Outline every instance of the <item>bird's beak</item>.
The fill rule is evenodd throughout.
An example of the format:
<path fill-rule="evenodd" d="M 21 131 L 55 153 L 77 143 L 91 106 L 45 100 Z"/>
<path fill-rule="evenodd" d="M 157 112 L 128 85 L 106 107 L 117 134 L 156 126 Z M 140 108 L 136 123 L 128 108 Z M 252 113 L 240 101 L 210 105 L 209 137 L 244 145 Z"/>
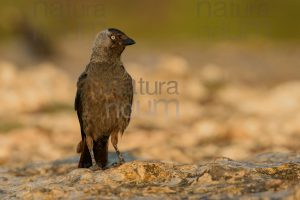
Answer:
<path fill-rule="evenodd" d="M 123 38 L 122 43 L 125 47 L 126 46 L 135 44 L 135 41 L 132 39 L 128 37 L 124 39 Z"/>

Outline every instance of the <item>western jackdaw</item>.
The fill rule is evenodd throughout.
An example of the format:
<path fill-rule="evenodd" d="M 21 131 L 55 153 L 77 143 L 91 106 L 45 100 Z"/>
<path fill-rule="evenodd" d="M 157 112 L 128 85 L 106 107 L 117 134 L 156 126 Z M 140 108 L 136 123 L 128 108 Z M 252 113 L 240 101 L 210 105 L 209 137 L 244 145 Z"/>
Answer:
<path fill-rule="evenodd" d="M 87 168 L 93 166 L 97 168 L 103 168 L 106 166 L 108 157 L 108 140 L 111 136 L 111 142 L 119 158 L 119 163 L 123 163 L 124 160 L 117 146 L 119 133 L 122 134 L 128 125 L 130 120 L 132 102 L 133 98 L 133 88 L 132 79 L 122 64 L 120 57 L 126 46 L 134 44 L 136 42 L 118 29 L 110 28 L 99 33 L 96 37 L 92 51 L 90 61 L 83 73 L 80 76 L 77 83 L 77 91 L 75 101 L 75 106 L 80 124 L 82 141 L 77 145 L 77 152 L 82 154 L 78 166 L 80 168 Z"/>

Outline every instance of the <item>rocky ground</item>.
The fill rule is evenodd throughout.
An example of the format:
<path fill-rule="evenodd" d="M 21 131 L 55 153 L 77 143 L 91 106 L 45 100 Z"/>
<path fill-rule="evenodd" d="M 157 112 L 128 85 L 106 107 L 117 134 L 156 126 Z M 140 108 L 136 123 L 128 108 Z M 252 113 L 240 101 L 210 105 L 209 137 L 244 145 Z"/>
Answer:
<path fill-rule="evenodd" d="M 76 169 L 77 159 L 72 159 L 60 160 L 48 163 L 43 163 L 26 165 L 20 168 L 2 168 L 0 172 L 3 185 L 0 192 L 1 199 L 23 198 L 26 199 L 91 199 L 95 198 L 106 199 L 189 199 L 230 199 L 234 198 L 245 199 L 300 199 L 300 193 L 299 183 L 300 179 L 300 155 L 274 154 L 266 154 L 257 157 L 249 161 L 236 161 L 225 158 L 220 158 L 213 161 L 200 164 L 183 164 L 154 161 L 130 161 L 118 167 L 111 168 L 101 171 L 92 171 L 89 169 Z"/>
<path fill-rule="evenodd" d="M 149 67 L 138 63 L 128 63 L 126 67 L 136 81 L 136 91 L 132 121 L 126 132 L 120 141 L 120 148 L 125 154 L 128 162 L 122 166 L 100 171 L 92 171 L 88 169 L 75 169 L 78 157 L 75 153 L 76 146 L 80 139 L 79 127 L 73 107 L 76 80 L 68 76 L 66 72 L 49 63 L 39 64 L 31 68 L 21 69 L 8 62 L 0 62 L 0 118 L 0 199 L 23 198 L 27 199 L 78 198 L 96 198 L 117 199 L 121 198 L 138 199 L 161 198 L 180 199 L 189 197 L 196 199 L 226 199 L 230 198 L 247 199 L 300 199 L 300 159 L 299 155 L 300 141 L 300 81 L 286 81 L 267 87 L 252 86 L 230 81 L 227 72 L 219 66 L 210 64 L 193 69 L 183 57 L 164 55 Z M 110 162 L 114 161 L 113 150 L 110 145 Z M 142 77 L 143 83 L 138 82 Z"/>

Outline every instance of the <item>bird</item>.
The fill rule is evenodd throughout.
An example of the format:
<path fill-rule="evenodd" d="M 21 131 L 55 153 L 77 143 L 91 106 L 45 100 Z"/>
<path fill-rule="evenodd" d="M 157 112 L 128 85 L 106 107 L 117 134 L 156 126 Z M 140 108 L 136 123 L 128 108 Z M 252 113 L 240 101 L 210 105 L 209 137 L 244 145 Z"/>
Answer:
<path fill-rule="evenodd" d="M 111 137 L 111 142 L 115 150 L 118 157 L 118 163 L 114 163 L 119 165 L 125 162 L 124 158 L 118 148 L 118 137 L 123 134 L 130 121 L 132 109 L 133 95 L 133 79 L 125 68 L 121 60 L 121 54 L 127 46 L 135 44 L 135 41 L 123 32 L 115 28 L 108 28 L 98 33 L 93 44 L 90 60 L 85 69 L 78 78 L 77 85 L 77 90 L 75 100 L 75 106 L 80 126 L 81 136 L 81 140 L 77 146 L 77 152 L 81 153 L 78 168 L 85 168 L 104 169 L 108 161 L 108 142 Z"/>

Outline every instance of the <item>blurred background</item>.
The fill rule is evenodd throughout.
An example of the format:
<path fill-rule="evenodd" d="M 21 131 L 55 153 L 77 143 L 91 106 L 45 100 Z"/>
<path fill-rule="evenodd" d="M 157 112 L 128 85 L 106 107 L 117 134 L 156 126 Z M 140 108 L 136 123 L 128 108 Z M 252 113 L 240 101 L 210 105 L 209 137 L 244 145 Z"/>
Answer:
<path fill-rule="evenodd" d="M 20 165 L 33 162 L 59 159 L 71 156 L 79 156 L 75 154 L 76 145 L 80 140 L 79 124 L 73 107 L 77 78 L 88 63 L 92 44 L 97 32 L 109 27 L 114 27 L 124 31 L 138 43 L 127 48 L 123 55 L 123 61 L 127 70 L 137 82 L 143 80 L 145 84 L 137 84 L 131 124 L 120 141 L 120 149 L 136 159 L 147 159 L 164 160 L 185 163 L 195 163 L 223 156 L 235 159 L 245 159 L 256 154 L 268 152 L 297 152 L 300 147 L 300 42 L 300 2 L 296 0 L 281 1 L 277 0 L 203 0 L 181 1 L 177 0 L 155 1 L 90 0 L 86 1 L 74 0 L 61 1 L 57 0 L 13 1 L 1 0 L 0 17 L 0 111 L 0 165 Z"/>

